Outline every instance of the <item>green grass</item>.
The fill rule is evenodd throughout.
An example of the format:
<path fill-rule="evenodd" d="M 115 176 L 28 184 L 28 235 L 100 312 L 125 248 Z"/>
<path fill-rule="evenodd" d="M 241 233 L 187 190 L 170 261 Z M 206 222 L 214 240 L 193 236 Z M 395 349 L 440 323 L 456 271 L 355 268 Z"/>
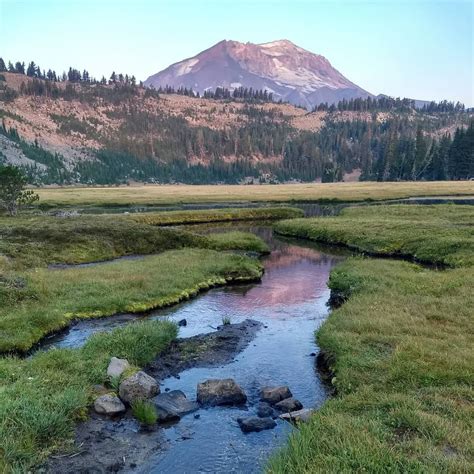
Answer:
<path fill-rule="evenodd" d="M 0 359 L 0 472 L 27 472 L 57 449 L 67 449 L 71 444 L 75 423 L 87 416 L 87 408 L 93 399 L 92 385 L 106 382 L 106 369 L 111 356 L 126 358 L 134 365 L 141 366 L 146 364 L 167 347 L 177 334 L 177 329 L 174 324 L 164 321 L 147 321 L 132 324 L 109 333 L 96 334 L 80 349 L 58 349 L 38 353 L 30 359 L 7 357 Z"/>
<path fill-rule="evenodd" d="M 472 211 L 463 207 L 436 206 L 432 207 L 396 206 L 349 210 L 336 219 L 311 219 L 307 226 L 297 221 L 291 235 L 300 234 L 306 238 L 323 237 L 324 242 L 342 243 L 366 250 L 391 253 L 395 241 L 405 253 L 458 267 L 441 271 L 427 269 L 412 263 L 378 259 L 350 258 L 331 273 L 330 288 L 348 301 L 330 315 L 317 334 L 317 340 L 329 364 L 336 393 L 297 433 L 292 434 L 287 445 L 269 461 L 268 471 L 273 473 L 356 472 L 472 472 L 474 468 L 473 418 L 474 410 L 474 323 L 473 312 L 474 304 L 473 239 L 468 242 L 472 224 Z M 281 225 L 288 230 L 289 222 Z"/>
<path fill-rule="evenodd" d="M 168 250 L 189 247 L 212 248 L 223 250 L 236 249 L 240 250 L 267 251 L 262 241 L 252 234 L 231 233 L 217 237 L 212 236 L 206 237 L 182 230 L 160 228 L 137 222 L 125 216 L 113 216 L 93 215 L 84 217 L 62 218 L 44 216 L 9 218 L 0 218 L 0 252 L 4 257 L 0 264 L 0 270 L 7 265 L 6 256 L 14 268 L 32 268 L 54 263 L 65 263 L 72 264 L 107 260 L 126 255 L 158 253 Z"/>
<path fill-rule="evenodd" d="M 398 205 L 370 206 L 346 208 L 336 217 L 300 219 L 279 222 L 275 224 L 276 232 L 285 236 L 298 237 L 333 244 L 340 244 L 371 254 L 412 257 L 417 260 L 454 266 L 474 264 L 474 206 L 450 205 L 433 206 L 421 205 Z"/>
<path fill-rule="evenodd" d="M 153 425 L 157 422 L 158 418 L 156 407 L 151 402 L 144 400 L 136 400 L 132 405 L 132 411 L 134 416 L 141 424 L 146 425 Z"/>
<path fill-rule="evenodd" d="M 130 218 L 138 222 L 147 224 L 164 226 L 169 225 L 192 224 L 200 223 L 221 222 L 235 221 L 256 220 L 287 219 L 304 216 L 302 209 L 287 207 L 263 207 L 261 208 L 237 208 L 184 211 L 153 212 L 134 214 L 130 215 Z"/>
<path fill-rule="evenodd" d="M 27 350 L 47 333 L 67 326 L 73 319 L 106 316 L 121 312 L 140 312 L 173 304 L 188 298 L 205 289 L 230 282 L 255 280 L 261 277 L 262 267 L 257 260 L 243 256 L 202 249 L 183 249 L 170 251 L 138 260 L 123 260 L 91 267 L 60 270 L 37 269 L 21 274 L 25 287 L 20 289 L 17 299 L 0 307 L 0 351 Z"/>

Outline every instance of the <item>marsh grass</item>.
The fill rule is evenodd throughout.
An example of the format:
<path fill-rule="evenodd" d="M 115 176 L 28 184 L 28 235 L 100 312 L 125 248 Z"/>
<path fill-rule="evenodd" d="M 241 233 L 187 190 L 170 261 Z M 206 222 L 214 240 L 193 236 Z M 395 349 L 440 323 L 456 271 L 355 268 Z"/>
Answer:
<path fill-rule="evenodd" d="M 304 213 L 301 209 L 288 207 L 262 207 L 260 208 L 235 208 L 183 211 L 153 212 L 134 214 L 130 215 L 130 219 L 136 220 L 136 222 L 162 226 L 171 225 L 191 224 L 204 223 L 237 221 L 260 220 L 269 220 L 286 219 L 302 217 Z"/>
<path fill-rule="evenodd" d="M 198 235 L 184 230 L 159 228 L 143 223 L 139 223 L 125 216 L 112 216 L 94 215 L 94 216 L 66 218 L 62 219 L 48 216 L 34 217 L 0 218 L 0 253 L 5 261 L 0 261 L 0 271 L 7 266 L 17 269 L 39 267 L 55 263 L 73 264 L 109 260 L 120 256 L 157 253 L 169 250 L 190 247 L 229 250 L 235 249 L 239 250 L 268 251 L 264 243 L 255 234 L 231 233 L 220 235 L 219 237 Z"/>
<path fill-rule="evenodd" d="M 189 298 L 206 289 L 231 282 L 252 281 L 261 278 L 262 266 L 258 261 L 244 256 L 203 249 L 183 249 L 168 251 L 158 255 L 145 257 L 139 260 L 124 260 L 91 267 L 75 268 L 59 270 L 38 269 L 22 274 L 25 279 L 30 296 L 14 304 L 3 304 L 0 308 L 0 351 L 27 350 L 36 342 L 49 332 L 63 328 L 75 319 L 107 316 L 122 312 L 136 313 L 170 305 Z"/>
<path fill-rule="evenodd" d="M 446 264 L 451 266 L 474 265 L 474 206 L 445 204 L 447 205 L 388 205 L 345 208 L 338 217 L 298 219 L 282 221 L 275 224 L 275 229 L 277 233 L 287 236 L 303 238 L 326 243 L 343 245 L 372 254 L 408 257 L 425 262 Z"/>
<path fill-rule="evenodd" d="M 44 188 L 36 190 L 40 197 L 40 206 L 105 206 L 174 204 L 204 202 L 266 201 L 271 202 L 312 201 L 343 201 L 348 202 L 357 201 L 395 199 L 417 196 L 474 195 L 474 183 L 467 181 L 442 181 L 438 182 L 398 182 L 316 183 L 249 186 L 245 185 L 158 185 L 86 188 L 82 187 Z"/>
<path fill-rule="evenodd" d="M 474 468 L 474 443 L 471 435 L 474 397 L 474 338 L 474 291 L 472 220 L 472 208 L 443 206 L 389 206 L 345 211 L 339 218 L 310 219 L 306 222 L 282 223 L 282 228 L 309 238 L 322 238 L 325 242 L 345 243 L 365 250 L 392 253 L 394 248 L 412 256 L 453 265 L 458 267 L 437 272 L 409 262 L 362 258 L 350 258 L 331 272 L 330 287 L 347 301 L 332 313 L 317 334 L 318 343 L 330 364 L 336 396 L 326 402 L 307 424 L 301 425 L 298 433 L 292 434 L 287 445 L 271 459 L 267 469 L 271 473 L 359 472 L 472 472 Z"/>
<path fill-rule="evenodd" d="M 55 349 L 38 353 L 29 359 L 6 357 L 0 359 L 0 472 L 27 472 L 57 449 L 67 449 L 73 435 L 75 423 L 87 416 L 87 408 L 93 399 L 92 386 L 106 381 L 106 370 L 111 356 L 126 358 L 135 366 L 144 366 L 168 346 L 177 334 L 177 327 L 173 323 L 165 321 L 147 321 L 135 323 L 108 333 L 95 334 L 81 349 Z"/>

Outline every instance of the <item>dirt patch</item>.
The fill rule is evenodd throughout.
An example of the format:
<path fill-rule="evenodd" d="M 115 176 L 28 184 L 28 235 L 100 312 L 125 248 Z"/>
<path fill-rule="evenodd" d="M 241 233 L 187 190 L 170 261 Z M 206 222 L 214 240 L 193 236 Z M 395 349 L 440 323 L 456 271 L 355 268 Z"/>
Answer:
<path fill-rule="evenodd" d="M 144 430 L 131 415 L 130 410 L 121 419 L 113 419 L 102 417 L 91 410 L 89 419 L 76 427 L 74 443 L 68 453 L 51 456 L 47 463 L 35 472 L 52 473 L 98 473 L 132 471 L 155 453 L 166 450 L 167 440 L 160 425 L 150 430 Z M 166 352 L 162 354 L 146 367 L 145 371 L 159 380 L 172 376 L 178 376 L 180 372 L 193 367 L 212 367 L 231 362 L 239 352 L 247 346 L 261 327 L 261 323 L 251 320 L 246 320 L 241 323 L 221 326 L 213 333 L 194 336 L 189 338 L 176 340 Z"/>

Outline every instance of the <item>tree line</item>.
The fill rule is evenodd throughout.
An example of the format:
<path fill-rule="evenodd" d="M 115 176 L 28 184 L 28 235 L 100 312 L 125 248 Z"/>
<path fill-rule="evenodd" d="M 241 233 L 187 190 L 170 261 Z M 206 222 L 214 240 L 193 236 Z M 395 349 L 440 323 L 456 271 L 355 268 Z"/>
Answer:
<path fill-rule="evenodd" d="M 416 109 L 416 100 L 405 98 L 396 98 L 385 96 L 381 96 L 373 98 L 369 96 L 366 98 L 352 98 L 348 100 L 344 98 L 336 104 L 321 103 L 313 108 L 313 111 L 327 111 L 331 112 L 342 111 L 366 111 L 370 112 L 377 111 L 388 111 L 407 112 Z M 423 112 L 432 113 L 448 112 L 449 113 L 461 113 L 465 111 L 465 105 L 459 102 L 451 102 L 444 100 L 439 102 L 433 101 L 420 107 L 419 110 Z"/>

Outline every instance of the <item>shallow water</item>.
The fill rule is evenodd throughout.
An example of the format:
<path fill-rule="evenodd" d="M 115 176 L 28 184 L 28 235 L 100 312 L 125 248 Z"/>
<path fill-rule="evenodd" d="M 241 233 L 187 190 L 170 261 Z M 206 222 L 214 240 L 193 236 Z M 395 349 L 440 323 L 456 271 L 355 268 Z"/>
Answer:
<path fill-rule="evenodd" d="M 180 335 L 184 337 L 210 330 L 220 324 L 224 316 L 236 322 L 249 318 L 263 322 L 264 326 L 247 348 L 238 355 L 232 363 L 216 368 L 196 368 L 182 372 L 179 379 L 169 378 L 162 382 L 163 388 L 183 390 L 190 399 L 195 397 L 197 383 L 208 378 L 234 378 L 248 394 L 248 409 L 232 408 L 212 408 L 200 411 L 200 418 L 195 420 L 192 414 L 183 418 L 179 424 L 166 430 L 165 434 L 171 442 L 168 449 L 152 458 L 139 472 L 171 473 L 220 472 L 260 472 L 270 453 L 284 442 L 292 428 L 288 423 L 279 420 L 276 429 L 256 433 L 242 434 L 236 420 L 240 416 L 248 416 L 254 413 L 254 406 L 258 401 L 258 391 L 265 385 L 288 385 L 296 397 L 307 407 L 319 407 L 327 397 L 327 392 L 315 369 L 315 358 L 311 355 L 318 351 L 314 338 L 314 332 L 326 318 L 328 311 L 326 304 L 329 294 L 326 283 L 331 269 L 342 257 L 320 252 L 315 249 L 274 240 L 272 253 L 265 261 L 265 274 L 260 284 L 212 291 L 168 316 L 175 321 L 186 317 L 188 325 L 180 329 Z"/>
<path fill-rule="evenodd" d="M 84 321 L 69 330 L 49 340 L 48 346 L 75 347 L 82 345 L 93 332 L 106 330 L 144 318 L 168 318 L 175 321 L 187 319 L 187 326 L 179 328 L 179 337 L 186 337 L 215 330 L 226 316 L 233 324 L 248 319 L 260 320 L 264 325 L 250 344 L 229 364 L 213 368 L 194 368 L 182 372 L 179 379 L 173 377 L 161 381 L 162 389 L 181 389 L 191 399 L 195 399 L 197 383 L 209 378 L 234 378 L 246 392 L 249 400 L 246 408 L 219 407 L 199 410 L 199 418 L 195 419 L 193 414 L 187 415 L 177 424 L 163 430 L 167 441 L 165 449 L 136 470 L 143 473 L 260 472 L 270 453 L 283 443 L 293 428 L 286 422 L 278 420 L 276 429 L 243 435 L 236 420 L 239 416 L 249 416 L 254 413 L 260 387 L 267 385 L 288 385 L 296 397 L 307 407 L 319 407 L 327 397 L 327 392 L 315 368 L 315 354 L 318 350 L 314 338 L 314 332 L 327 317 L 329 292 L 327 285 L 330 269 L 344 257 L 324 251 L 311 244 L 300 245 L 273 237 L 271 228 L 246 226 L 245 230 L 256 232 L 270 244 L 273 252 L 263 260 L 265 271 L 261 283 L 214 289 L 194 299 L 173 307 L 153 312 L 145 316 L 121 315 L 110 318 Z M 203 226 L 200 230 L 206 232 L 220 230 Z"/>

